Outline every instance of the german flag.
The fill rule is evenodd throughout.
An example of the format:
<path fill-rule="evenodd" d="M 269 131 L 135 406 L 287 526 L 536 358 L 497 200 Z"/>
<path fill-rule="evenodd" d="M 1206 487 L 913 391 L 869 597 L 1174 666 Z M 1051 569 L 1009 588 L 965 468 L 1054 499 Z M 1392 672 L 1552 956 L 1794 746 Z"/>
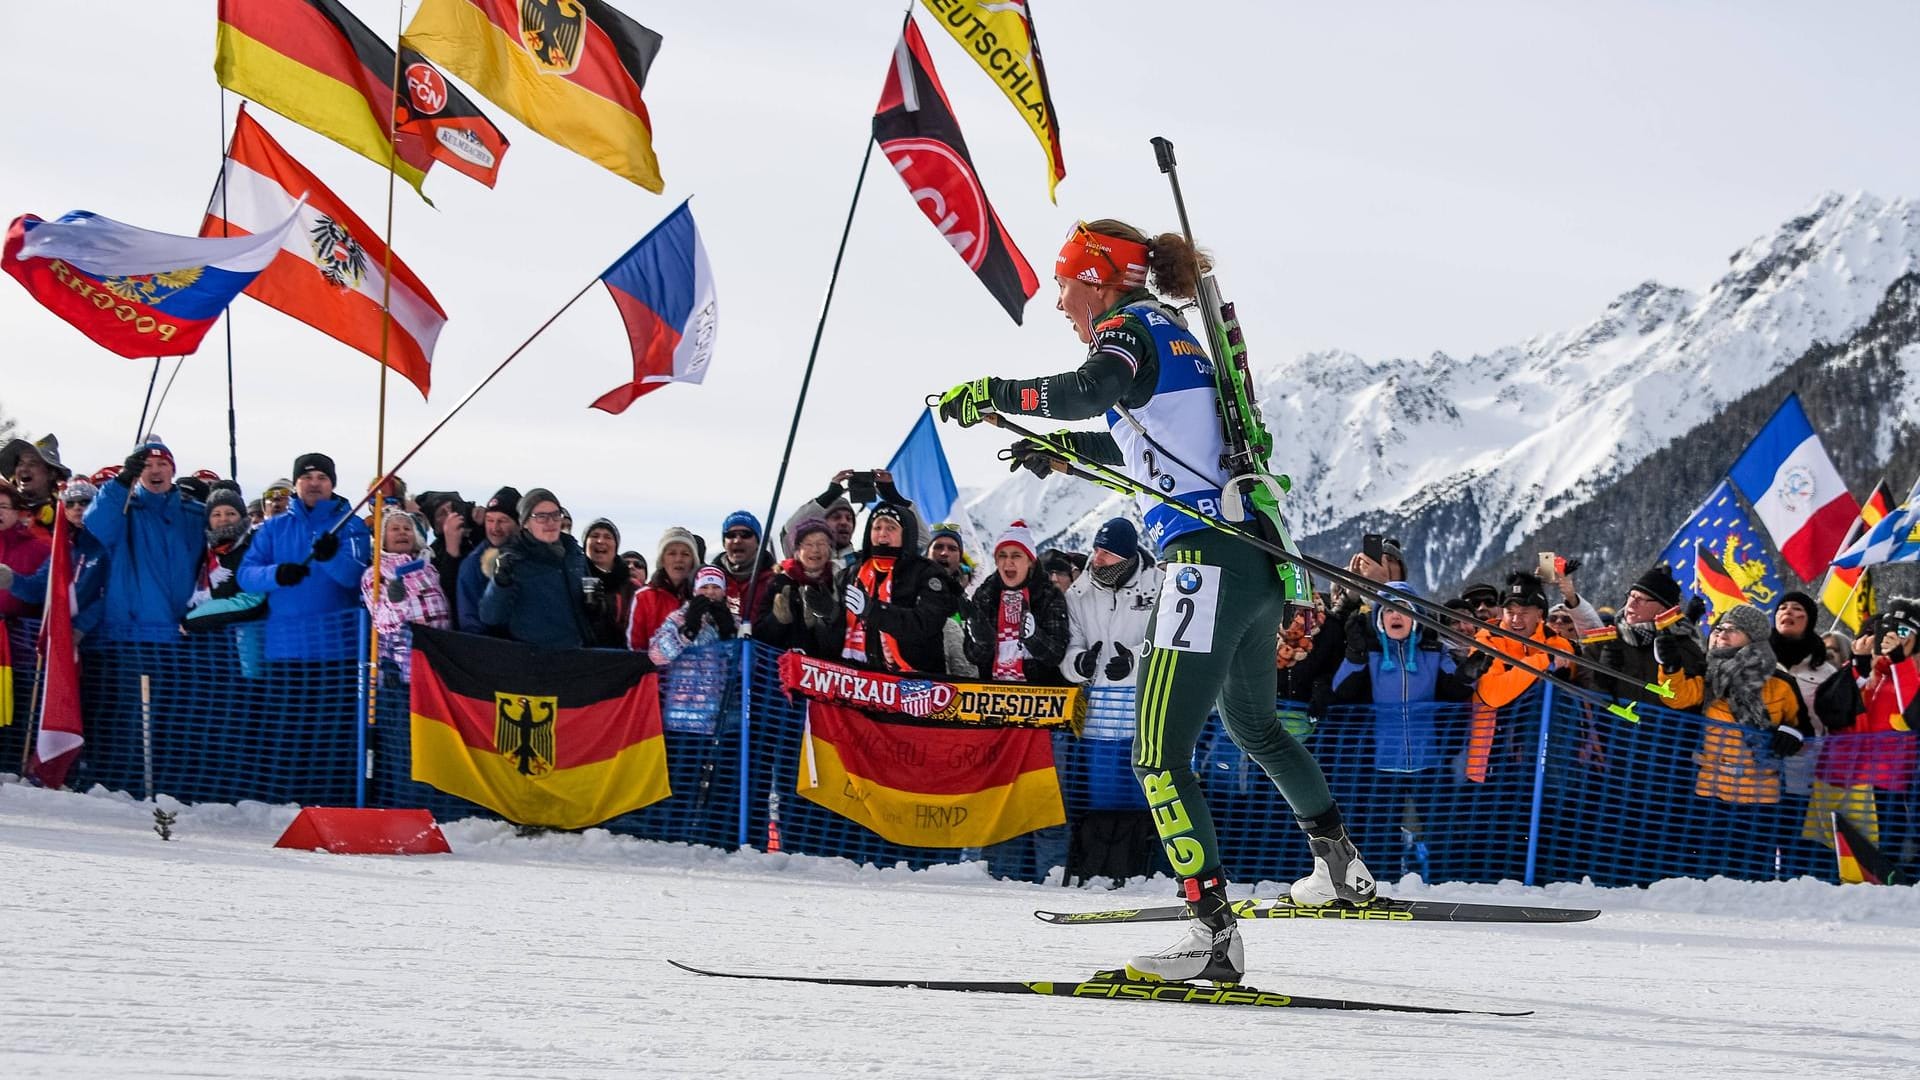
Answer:
<path fill-rule="evenodd" d="M 801 796 L 862 825 L 892 843 L 925 848 L 982 847 L 1066 821 L 1049 731 L 1029 728 L 936 727 L 879 720 L 859 710 L 810 700 L 796 789 Z"/>
<path fill-rule="evenodd" d="M 1836 812 L 1832 815 L 1834 847 L 1839 878 L 1842 883 L 1860 883 L 1886 885 L 1908 884 L 1912 879 L 1901 870 L 1860 830 L 1844 815 Z"/>
<path fill-rule="evenodd" d="M 0 728 L 11 726 L 14 718 L 14 683 L 10 640 L 4 625 L 0 622 Z"/>
<path fill-rule="evenodd" d="M 411 702 L 412 778 L 484 806 L 517 823 L 571 829 L 589 827 L 670 796 L 657 679 L 644 655 L 602 650 L 545 650 L 505 641 L 414 626 Z"/>
<path fill-rule="evenodd" d="M 422 57 L 411 49 L 400 50 L 405 95 L 396 101 L 393 89 L 395 50 L 335 0 L 219 0 L 215 69 L 220 84 L 385 166 L 391 158 L 395 172 L 417 190 L 436 159 L 492 187 L 508 143 L 492 122 Z M 389 115 L 397 129 L 389 136 Z"/>
<path fill-rule="evenodd" d="M 1831 567 L 1822 590 L 1821 603 L 1856 635 L 1866 620 L 1876 609 L 1876 599 L 1868 567 Z M 1879 523 L 1893 508 L 1893 498 L 1883 478 L 1877 482 L 1838 551 L 1844 552 L 1851 548 L 1862 533 Z"/>
<path fill-rule="evenodd" d="M 419 50 L 538 133 L 657 194 L 664 188 L 652 147 L 650 118 L 641 96 L 647 73 L 662 39 L 603 0 L 425 0 L 402 36 L 402 45 Z"/>
<path fill-rule="evenodd" d="M 1710 605 L 1710 618 L 1716 618 L 1731 608 L 1747 601 L 1744 591 L 1727 571 L 1724 565 L 1709 555 L 1706 548 L 1697 545 L 1695 556 L 1695 577 L 1694 588 Z"/>

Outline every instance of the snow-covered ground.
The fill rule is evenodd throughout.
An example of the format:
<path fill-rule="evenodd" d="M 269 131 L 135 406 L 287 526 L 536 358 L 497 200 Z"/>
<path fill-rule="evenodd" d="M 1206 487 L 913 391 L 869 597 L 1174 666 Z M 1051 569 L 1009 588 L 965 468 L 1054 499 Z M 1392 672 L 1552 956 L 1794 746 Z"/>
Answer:
<path fill-rule="evenodd" d="M 667 956 L 729 969 L 1002 979 L 1075 977 L 1171 939 L 1169 926 L 1055 927 L 1030 918 L 1033 907 L 1091 908 L 1168 896 L 1166 882 L 1112 893 L 993 883 L 978 866 L 915 873 L 857 868 L 839 861 L 691 848 L 589 834 L 520 839 L 500 824 L 463 821 L 446 828 L 454 855 L 416 858 L 341 857 L 270 849 L 293 809 L 257 806 L 185 808 L 169 844 L 152 834 L 149 808 L 121 797 L 47 792 L 0 783 L 0 982 L 8 999 L 0 1029 L 0 1077 L 134 1077 L 1009 1077 L 1589 1077 L 1920 1076 L 1920 891 L 1812 883 L 1667 882 L 1645 890 L 1400 885 L 1399 895 L 1605 907 L 1600 920 L 1567 926 L 1245 923 L 1251 984 L 1301 994 L 1537 1011 L 1521 1019 L 1249 1010 L 707 980 L 669 968 Z"/>

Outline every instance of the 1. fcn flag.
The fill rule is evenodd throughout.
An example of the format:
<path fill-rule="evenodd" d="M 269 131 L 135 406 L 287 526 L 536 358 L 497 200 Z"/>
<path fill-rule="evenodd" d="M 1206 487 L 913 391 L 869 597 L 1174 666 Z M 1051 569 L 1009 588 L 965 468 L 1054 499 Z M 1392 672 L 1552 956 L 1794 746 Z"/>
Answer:
<path fill-rule="evenodd" d="M 1001 89 L 1035 135 L 1048 159 L 1048 195 L 1054 202 L 1056 185 L 1066 174 L 1060 143 L 1060 133 L 1028 1 L 1016 0 L 920 0 Z"/>
<path fill-rule="evenodd" d="M 399 58 L 400 94 L 395 94 L 395 50 L 336 0 L 219 0 L 215 71 L 221 85 L 386 167 L 390 160 L 395 172 L 418 191 L 428 169 L 439 160 L 491 187 L 508 144 L 496 127 L 417 52 L 402 48 Z"/>
<path fill-rule="evenodd" d="M 424 397 L 429 391 L 431 354 L 447 315 L 425 286 L 397 256 L 391 259 L 392 288 L 387 288 L 387 249 L 378 234 L 298 161 L 293 159 L 244 109 L 239 116 L 222 173 L 201 229 L 202 236 L 248 235 L 284 218 L 304 195 L 300 225 L 288 234 L 272 263 L 245 290 L 245 294 L 293 317 L 378 360 L 384 355 L 388 367 L 414 384 Z M 391 313 L 391 328 L 383 328 L 383 299 Z"/>
<path fill-rule="evenodd" d="M 1066 821 L 1048 730 L 1031 728 L 938 727 L 881 721 L 853 708 L 809 700 L 796 791 L 806 799 L 858 823 L 892 843 L 923 848 L 982 847 Z"/>
<path fill-rule="evenodd" d="M 1853 633 L 1857 634 L 1867 618 L 1876 610 L 1876 600 L 1870 570 L 1863 566 L 1830 568 L 1821 592 L 1821 604 Z M 1883 477 L 1862 504 L 1859 515 L 1848 532 L 1840 550 L 1844 552 L 1852 547 L 1862 534 L 1876 525 L 1893 509 L 1892 495 Z"/>
<path fill-rule="evenodd" d="M 623 14 L 605 0 L 425 0 L 402 36 L 402 45 L 418 50 L 540 134 L 657 194 L 664 186 L 652 146 L 651 121 L 641 96 L 647 73 L 661 45 L 661 36 Z"/>
<path fill-rule="evenodd" d="M 548 650 L 507 641 L 414 626 L 410 699 L 413 778 L 488 808 L 517 823 L 571 829 L 589 827 L 670 796 L 657 676 L 644 655 L 612 650 Z"/>

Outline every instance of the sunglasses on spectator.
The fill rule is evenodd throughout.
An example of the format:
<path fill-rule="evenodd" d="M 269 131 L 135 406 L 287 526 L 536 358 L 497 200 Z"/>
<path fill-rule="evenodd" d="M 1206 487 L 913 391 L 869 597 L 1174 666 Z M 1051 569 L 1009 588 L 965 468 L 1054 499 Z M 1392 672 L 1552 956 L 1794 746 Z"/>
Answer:
<path fill-rule="evenodd" d="M 529 515 L 530 520 L 544 522 L 558 522 L 567 517 L 567 513 L 563 511 L 536 511 Z"/>
<path fill-rule="evenodd" d="M 1728 624 L 1722 624 L 1712 627 L 1711 634 L 1719 634 L 1738 633 L 1742 632 L 1738 628 Z"/>
<path fill-rule="evenodd" d="M 290 497 L 291 493 L 290 489 L 282 487 L 273 487 L 266 490 L 263 494 L 263 498 L 272 499 Z"/>
<path fill-rule="evenodd" d="M 750 540 L 757 539 L 756 535 L 750 531 L 744 530 L 733 530 L 724 534 L 724 539 L 729 540 Z"/>

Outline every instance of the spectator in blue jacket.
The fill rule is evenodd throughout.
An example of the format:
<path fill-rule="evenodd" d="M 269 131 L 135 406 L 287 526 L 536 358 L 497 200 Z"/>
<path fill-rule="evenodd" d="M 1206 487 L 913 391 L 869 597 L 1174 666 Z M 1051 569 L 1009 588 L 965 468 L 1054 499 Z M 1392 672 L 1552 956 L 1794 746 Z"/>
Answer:
<path fill-rule="evenodd" d="M 354 659 L 357 648 L 357 631 L 349 619 L 324 617 L 360 607 L 359 584 L 373 554 L 367 526 L 351 515 L 351 503 L 334 493 L 337 475 L 333 459 L 318 452 L 301 455 L 294 463 L 294 496 L 285 512 L 268 519 L 254 532 L 239 572 L 240 591 L 269 593 L 269 612 L 265 624 L 267 659 L 272 662 Z"/>
<path fill-rule="evenodd" d="M 593 629 L 584 604 L 588 561 L 577 540 L 563 531 L 564 507 L 550 490 L 535 487 L 521 499 L 517 513 L 523 525 L 519 535 L 489 559 L 488 584 L 479 604 L 480 619 L 489 627 L 502 629 L 511 640 L 549 648 L 584 648 L 593 643 Z"/>
<path fill-rule="evenodd" d="M 104 610 L 101 603 L 106 582 L 106 550 L 99 540 L 84 529 L 84 514 L 97 497 L 98 489 L 86 479 L 68 481 L 58 494 L 59 505 L 67 518 L 70 541 L 69 555 L 73 571 L 74 606 L 71 612 L 76 642 L 99 626 Z M 6 569 L 8 593 L 25 604 L 38 606 L 44 603 L 53 563 L 49 559 L 31 576 L 16 576 Z"/>
<path fill-rule="evenodd" d="M 103 598 L 102 628 L 111 634 L 144 640 L 173 641 L 194 587 L 204 547 L 205 507 L 174 487 L 175 465 L 170 449 L 157 440 L 148 440 L 129 454 L 120 472 L 98 494 L 83 519 L 86 531 L 99 541 L 107 556 L 107 581 Z"/>
<path fill-rule="evenodd" d="M 481 513 L 483 539 L 462 558 L 458 574 L 454 608 L 457 629 L 464 633 L 500 635 L 487 626 L 481 617 L 481 600 L 489 582 L 483 566 L 492 562 L 487 552 L 503 548 L 517 536 L 522 526 L 518 508 L 523 496 L 515 487 L 503 486 L 489 500 Z"/>
<path fill-rule="evenodd" d="M 1406 611 L 1378 603 L 1371 612 L 1359 611 L 1348 618 L 1345 659 L 1333 677 L 1333 701 L 1348 708 L 1334 711 L 1328 722 L 1357 721 L 1372 724 L 1374 750 L 1368 791 L 1352 801 L 1355 841 L 1387 865 L 1434 881 L 1453 873 L 1446 857 L 1446 837 L 1434 834 L 1429 825 L 1438 819 L 1436 802 L 1449 784 L 1452 755 L 1465 743 L 1468 716 L 1464 705 L 1449 709 L 1444 703 L 1467 703 L 1485 661 L 1478 653 L 1457 661 L 1430 628 L 1418 627 Z M 1386 584 L 1388 590 L 1412 592 L 1403 581 Z M 1416 827 L 1407 828 L 1409 811 Z"/>

